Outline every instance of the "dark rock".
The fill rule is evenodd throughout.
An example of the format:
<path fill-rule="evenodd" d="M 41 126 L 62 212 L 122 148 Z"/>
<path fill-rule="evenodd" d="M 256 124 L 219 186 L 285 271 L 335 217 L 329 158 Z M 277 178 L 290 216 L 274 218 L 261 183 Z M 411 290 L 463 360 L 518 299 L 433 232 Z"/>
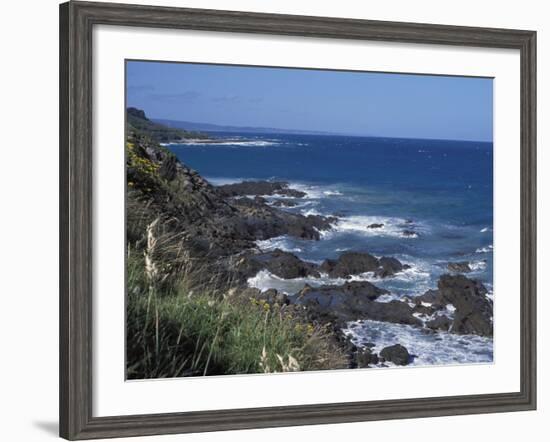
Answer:
<path fill-rule="evenodd" d="M 448 263 L 447 266 L 448 270 L 455 273 L 467 273 L 472 271 L 468 262 L 467 261 L 464 261 L 460 262 L 456 262 Z"/>
<path fill-rule="evenodd" d="M 368 319 L 403 324 L 422 326 L 422 322 L 417 318 L 413 316 L 413 309 L 405 303 L 398 301 L 383 303 L 374 301 L 381 295 L 388 294 L 387 290 L 381 289 L 366 281 L 353 281 L 340 286 L 329 286 L 313 287 L 306 285 L 296 296 L 294 302 L 306 306 L 309 313 L 323 321 L 330 321 L 347 322 L 362 319 Z"/>
<path fill-rule="evenodd" d="M 289 184 L 285 182 L 255 181 L 243 181 L 243 182 L 217 186 L 218 191 L 223 195 L 227 197 L 254 195 L 284 195 L 297 198 L 301 198 L 307 195 L 306 193 L 298 190 L 289 188 Z"/>
<path fill-rule="evenodd" d="M 178 170 L 177 164 L 178 162 L 177 158 L 173 155 L 167 155 L 165 159 L 162 161 L 161 166 L 159 170 L 159 173 L 161 177 L 168 181 L 172 181 L 176 177 Z"/>
<path fill-rule="evenodd" d="M 367 228 L 372 229 L 377 229 L 385 227 L 383 223 L 373 223 L 369 225 L 368 224 Z"/>
<path fill-rule="evenodd" d="M 392 346 L 386 347 L 380 352 L 380 356 L 384 358 L 384 361 L 388 361 L 392 362 L 397 365 L 408 365 L 410 360 L 410 356 L 408 350 L 403 346 L 399 344 L 396 344 Z"/>
<path fill-rule="evenodd" d="M 432 315 L 435 311 L 434 307 L 422 305 L 420 302 L 420 304 L 416 304 L 413 308 L 413 309 L 415 313 L 419 313 L 425 315 Z"/>
<path fill-rule="evenodd" d="M 440 315 L 435 318 L 429 321 L 425 324 L 427 328 L 434 330 L 450 331 L 449 330 L 452 324 L 452 320 L 447 317 L 448 316 L 442 315 Z"/>
<path fill-rule="evenodd" d="M 379 268 L 375 271 L 375 275 L 381 277 L 386 277 L 391 276 L 403 270 L 404 268 L 403 264 L 395 258 L 391 257 L 383 257 L 379 259 Z"/>
<path fill-rule="evenodd" d="M 320 275 L 317 269 L 317 265 L 303 261 L 293 254 L 279 249 L 276 249 L 270 252 L 261 253 L 248 255 L 242 258 L 236 265 L 236 269 L 242 273 L 247 278 L 254 276 L 261 270 L 266 270 L 279 277 L 285 279 L 291 279 L 310 276 L 315 277 L 319 277 Z"/>
<path fill-rule="evenodd" d="M 379 259 L 367 253 L 359 252 L 344 252 L 335 260 L 327 259 L 320 265 L 320 270 L 327 273 L 330 277 L 337 278 L 347 278 L 351 276 L 367 272 L 372 272 L 379 277 L 387 277 L 405 269 L 404 265 L 397 259 L 389 257 L 383 257 Z"/>
<path fill-rule="evenodd" d="M 269 254 L 269 259 L 266 268 L 275 275 L 285 279 L 291 279 L 310 276 L 315 277 L 321 276 L 317 270 L 317 265 L 303 261 L 294 255 L 288 252 L 284 252 L 277 249 Z"/>
<path fill-rule="evenodd" d="M 492 336 L 493 330 L 492 320 L 493 310 L 493 304 L 486 296 L 487 290 L 481 282 L 467 278 L 463 275 L 442 275 L 439 280 L 437 290 L 429 290 L 424 294 L 415 298 L 414 301 L 418 306 L 423 302 L 430 303 L 433 310 L 443 310 L 449 304 L 455 307 L 454 316 L 449 331 L 458 334 L 475 334 L 483 336 Z"/>
<path fill-rule="evenodd" d="M 441 302 L 441 298 L 440 294 L 438 290 L 430 289 L 423 294 L 414 298 L 414 302 L 419 306 L 422 302 L 434 304 L 435 303 Z"/>
<path fill-rule="evenodd" d="M 421 321 L 413 315 L 414 311 L 409 305 L 400 301 L 394 300 L 389 302 L 372 302 L 364 311 L 364 318 L 369 319 L 400 324 L 405 324 L 417 326 L 422 326 L 422 321 Z"/>
<path fill-rule="evenodd" d="M 271 205 L 275 207 L 294 207 L 298 204 L 297 203 L 291 200 L 281 199 L 277 199 L 279 200 L 275 200 Z"/>
<path fill-rule="evenodd" d="M 354 298 L 364 298 L 368 300 L 376 300 L 380 295 L 389 293 L 387 290 L 379 288 L 367 281 L 352 281 L 341 285 L 325 285 L 318 287 L 314 287 L 307 285 L 297 294 L 299 300 L 304 301 L 314 299 L 328 306 L 332 304 L 337 304 L 341 302 L 349 301 Z"/>
<path fill-rule="evenodd" d="M 379 358 L 377 354 L 372 352 L 370 348 L 364 348 L 358 350 L 355 355 L 356 362 L 357 368 L 367 368 L 371 365 L 375 365 L 379 363 Z"/>
<path fill-rule="evenodd" d="M 418 233 L 414 231 L 410 230 L 403 230 L 402 233 L 403 236 L 408 237 L 417 237 L 418 235 Z"/>
<path fill-rule="evenodd" d="M 245 254 L 235 257 L 231 257 L 224 261 L 227 261 L 226 265 L 236 277 L 235 279 L 240 282 L 243 286 L 247 286 L 247 280 L 257 275 L 260 271 L 265 269 L 264 265 L 260 262 L 254 259 L 253 260 L 253 255 Z"/>
<path fill-rule="evenodd" d="M 195 171 L 187 167 L 166 149 L 152 141 L 133 132 L 129 139 L 135 157 L 139 157 L 141 162 L 155 164 L 159 171 L 145 174 L 130 163 L 127 168 L 127 180 L 133 184 L 128 201 L 128 240 L 132 242 L 142 241 L 147 224 L 160 215 L 163 219 L 163 226 L 181 238 L 184 247 L 190 258 L 207 260 L 209 264 L 219 267 L 217 263 L 234 262 L 228 258 L 249 249 L 254 249 L 256 240 L 263 240 L 283 235 L 288 235 L 303 239 L 314 240 L 320 239 L 320 232 L 331 228 L 334 219 L 317 216 L 307 217 L 297 213 L 292 213 L 269 206 L 264 198 L 228 198 L 228 194 L 236 197 L 238 192 L 230 192 L 226 194 L 206 181 Z M 285 192 L 286 183 L 265 183 L 274 191 Z M 169 181 L 169 186 L 161 185 L 162 180 Z"/>
<path fill-rule="evenodd" d="M 462 275 L 442 275 L 438 282 L 438 290 L 444 305 L 450 303 L 455 307 L 454 318 L 451 331 L 460 334 L 475 334 L 483 336 L 493 336 L 493 331 L 492 317 L 493 313 L 493 303 L 486 297 L 487 291 L 481 282 L 469 279 Z"/>
<path fill-rule="evenodd" d="M 285 188 L 276 192 L 276 194 L 289 196 L 295 198 L 302 198 L 308 195 L 307 194 L 307 193 L 294 189 L 289 188 Z"/>
<path fill-rule="evenodd" d="M 379 266 L 379 262 L 377 258 L 367 253 L 353 252 L 345 252 L 336 260 L 332 260 L 328 259 L 323 262 L 320 267 L 321 270 L 329 274 L 330 277 L 336 278 L 340 277 L 345 278 L 357 274 L 368 272 L 374 272 Z"/>
<path fill-rule="evenodd" d="M 287 234 L 298 238 L 318 240 L 321 237 L 319 232 L 331 229 L 333 220 L 329 217 L 317 216 L 311 215 L 307 217 L 297 213 L 293 213 L 275 208 L 248 198 L 240 198 L 231 201 L 231 205 L 238 211 L 239 217 L 234 219 L 233 227 L 236 223 L 245 232 L 257 239 L 267 239 Z"/>

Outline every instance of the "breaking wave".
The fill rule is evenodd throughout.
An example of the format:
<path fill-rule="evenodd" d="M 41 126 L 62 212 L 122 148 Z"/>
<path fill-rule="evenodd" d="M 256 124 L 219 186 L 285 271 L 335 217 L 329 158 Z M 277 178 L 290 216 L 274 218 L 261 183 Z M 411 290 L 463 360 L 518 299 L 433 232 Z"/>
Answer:
<path fill-rule="evenodd" d="M 489 253 L 493 252 L 493 245 L 490 245 L 476 249 L 476 253 Z"/>
<path fill-rule="evenodd" d="M 493 362 L 493 342 L 491 338 L 482 337 L 474 335 L 457 335 L 449 333 L 435 332 L 413 326 L 374 321 L 370 320 L 350 322 L 345 332 L 351 339 L 353 343 L 359 346 L 364 346 L 368 343 L 374 344 L 373 351 L 379 353 L 383 348 L 398 343 L 406 347 L 413 357 L 410 365 L 414 366 L 429 365 L 444 365 L 469 363 L 474 364 Z M 395 366 L 391 363 L 378 364 L 378 367 Z"/>
<path fill-rule="evenodd" d="M 382 279 L 376 276 L 371 272 L 353 275 L 348 278 L 331 278 L 327 273 L 321 273 L 319 277 L 310 276 L 291 279 L 284 279 L 277 276 L 266 270 L 262 270 L 252 277 L 247 280 L 248 285 L 263 291 L 273 288 L 290 295 L 298 293 L 306 284 L 316 288 L 325 285 L 342 285 L 348 282 L 355 281 L 367 281 L 373 283 L 379 287 L 388 289 L 391 293 L 387 295 L 383 295 L 376 301 L 383 302 L 388 302 L 392 300 L 399 300 L 406 296 L 414 296 L 422 294 L 429 288 L 430 273 L 423 269 L 413 266 L 411 268 Z M 400 289 L 395 287 L 401 287 L 412 282 L 416 283 L 413 291 L 403 288 Z"/>
<path fill-rule="evenodd" d="M 303 251 L 303 249 L 293 244 L 296 241 L 285 235 L 265 240 L 260 240 L 256 241 L 257 247 L 264 251 L 271 251 L 277 249 L 288 252 L 298 253 Z"/>
<path fill-rule="evenodd" d="M 259 140 L 243 139 L 229 139 L 209 140 L 207 141 L 199 139 L 191 139 L 187 140 L 179 141 L 176 143 L 164 143 L 163 146 L 174 147 L 182 146 L 191 147 L 211 147 L 224 146 L 233 147 L 231 146 L 240 147 L 260 147 L 279 146 L 285 144 L 279 140 L 257 139 Z"/>
<path fill-rule="evenodd" d="M 413 239 L 417 238 L 422 234 L 428 233 L 429 229 L 424 225 L 416 223 L 412 223 L 408 220 L 402 218 L 375 216 L 370 216 L 359 215 L 353 216 L 339 217 L 337 222 L 333 226 L 332 231 L 326 232 L 326 235 L 330 235 L 336 232 L 348 232 L 359 233 L 365 236 L 384 236 L 408 239 Z"/>

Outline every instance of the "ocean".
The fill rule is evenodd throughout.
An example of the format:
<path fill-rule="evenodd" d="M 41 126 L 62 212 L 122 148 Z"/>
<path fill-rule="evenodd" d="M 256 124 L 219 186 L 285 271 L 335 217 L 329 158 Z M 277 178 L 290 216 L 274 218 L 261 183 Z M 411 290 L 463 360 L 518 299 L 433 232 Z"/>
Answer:
<path fill-rule="evenodd" d="M 319 263 L 328 258 L 336 258 L 344 251 L 363 251 L 378 256 L 394 256 L 411 268 L 391 278 L 375 279 L 369 275 L 360 275 L 354 279 L 365 279 L 392 292 L 377 301 L 382 302 L 420 295 L 430 288 L 436 288 L 439 276 L 448 272 L 447 263 L 468 261 L 473 271 L 467 277 L 481 280 L 493 299 L 493 143 L 438 140 L 283 134 L 232 134 L 215 133 L 221 142 L 213 144 L 188 143 L 168 145 L 182 162 L 196 170 L 214 185 L 251 180 L 267 180 L 288 181 L 291 187 L 307 192 L 305 198 L 291 199 L 297 206 L 282 209 L 301 213 L 336 216 L 340 219 L 332 231 L 324 232 L 320 241 L 301 240 L 284 236 L 257 243 L 264 250 L 279 248 L 293 253 L 302 259 Z M 356 344 L 375 343 L 375 351 L 398 342 L 406 346 L 411 354 L 418 354 L 412 365 L 470 363 L 485 363 L 493 361 L 493 341 L 489 338 L 453 335 L 448 333 L 426 333 L 421 329 L 405 325 L 363 321 L 349 326 L 348 331 Z M 339 284 L 344 281 L 326 277 L 283 280 L 263 271 L 248 281 L 250 285 L 263 289 L 275 288 L 293 295 L 305 285 Z M 266 196 L 269 202 L 283 196 Z M 383 224 L 374 229 L 371 224 Z"/>

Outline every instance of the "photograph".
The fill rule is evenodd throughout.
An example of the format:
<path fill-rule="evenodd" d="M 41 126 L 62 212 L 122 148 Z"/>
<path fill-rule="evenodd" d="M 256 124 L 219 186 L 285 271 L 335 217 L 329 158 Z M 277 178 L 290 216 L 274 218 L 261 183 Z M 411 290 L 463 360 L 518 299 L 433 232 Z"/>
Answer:
<path fill-rule="evenodd" d="M 550 382 L 539 382 L 550 363 L 550 323 L 543 316 L 550 308 L 550 280 L 543 272 L 550 260 L 550 152 L 550 124 L 550 93 L 543 80 L 550 76 L 550 24 L 544 2 L 439 2 L 432 0 L 377 2 L 166 0 L 32 0 L 3 3 L 4 79 L 2 202 L 2 333 L 1 396 L 5 416 L 0 427 L 0 442 L 92 441 L 233 442 L 328 442 L 369 440 L 420 442 L 443 436 L 446 442 L 540 440 L 550 423 Z"/>
<path fill-rule="evenodd" d="M 126 253 L 126 380 L 200 376 L 243 375 L 322 370 L 376 369 L 493 363 L 493 256 L 493 78 L 484 77 L 156 61 L 126 59 L 125 63 Z"/>

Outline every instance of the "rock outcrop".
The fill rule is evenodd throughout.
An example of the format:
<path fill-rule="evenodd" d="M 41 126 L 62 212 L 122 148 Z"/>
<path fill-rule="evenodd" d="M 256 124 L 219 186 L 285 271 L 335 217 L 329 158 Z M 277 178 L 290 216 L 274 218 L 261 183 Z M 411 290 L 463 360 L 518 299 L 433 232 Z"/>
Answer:
<path fill-rule="evenodd" d="M 295 297 L 293 302 L 305 306 L 314 315 L 329 321 L 336 321 L 341 323 L 363 319 L 367 319 L 420 326 L 422 322 L 413 315 L 414 311 L 408 304 L 399 301 L 381 302 L 374 301 L 380 296 L 389 293 L 388 291 L 377 287 L 368 281 L 354 281 L 341 285 L 328 285 L 317 287 L 305 286 Z"/>
<path fill-rule="evenodd" d="M 286 252 L 276 248 L 275 250 L 268 252 L 245 254 L 235 265 L 235 270 L 241 273 L 244 277 L 249 278 L 255 275 L 262 270 L 267 270 L 274 275 L 284 279 L 291 279 L 303 277 L 319 277 L 318 265 L 303 261 L 290 252 Z"/>
<path fill-rule="evenodd" d="M 221 194 L 226 197 L 246 196 L 255 195 L 277 195 L 298 198 L 302 198 L 307 195 L 305 192 L 290 188 L 288 182 L 268 181 L 244 181 L 242 182 L 218 186 L 218 189 Z"/>
<path fill-rule="evenodd" d="M 380 355 L 385 361 L 391 362 L 397 365 L 408 365 L 411 357 L 407 349 L 403 346 L 399 344 L 397 344 L 390 346 L 386 347 L 381 350 Z"/>
<path fill-rule="evenodd" d="M 469 279 L 462 275 L 443 275 L 438 282 L 438 290 L 444 303 L 452 304 L 455 308 L 453 324 L 451 329 L 454 333 L 465 334 L 475 334 L 483 336 L 493 336 L 493 325 L 492 321 L 493 309 L 493 304 L 486 296 L 487 290 L 480 282 Z"/>
<path fill-rule="evenodd" d="M 425 325 L 431 328 L 443 330 L 447 329 L 451 332 L 459 334 L 474 334 L 482 336 L 493 336 L 493 302 L 487 298 L 487 290 L 481 282 L 467 278 L 463 275 L 442 275 L 439 280 L 437 290 L 430 290 L 415 299 L 417 303 L 429 303 L 434 311 L 441 311 L 449 305 L 452 306 L 453 314 L 452 323 L 447 327 L 449 319 L 447 315 L 443 318 L 436 318 Z"/>
<path fill-rule="evenodd" d="M 468 273 L 472 271 L 469 262 L 465 261 L 460 261 L 462 262 L 452 262 L 447 264 L 447 268 L 450 272 L 457 273 Z"/>
<path fill-rule="evenodd" d="M 348 278 L 351 276 L 369 272 L 373 272 L 376 277 L 388 277 L 408 268 L 408 265 L 403 265 L 400 261 L 395 258 L 383 257 L 379 259 L 369 253 L 359 252 L 344 252 L 336 259 L 328 259 L 323 262 L 320 267 L 321 271 L 326 273 L 333 278 Z"/>
<path fill-rule="evenodd" d="M 313 215 L 307 216 L 278 209 L 270 206 L 261 198 L 245 198 L 233 199 L 201 177 L 197 172 L 181 163 L 172 153 L 137 132 L 130 135 L 127 145 L 127 173 L 129 186 L 126 200 L 133 218 L 129 220 L 129 241 L 136 240 L 144 234 L 146 224 L 151 222 L 156 216 L 162 216 L 165 225 L 171 226 L 174 234 L 180 235 L 189 253 L 196 257 L 207 257 L 212 260 L 233 255 L 255 247 L 255 241 L 267 239 L 282 235 L 288 235 L 304 239 L 319 240 L 321 231 L 330 229 L 334 219 Z M 133 228 L 133 222 L 140 223 Z M 281 183 L 280 189 L 286 189 Z"/>

